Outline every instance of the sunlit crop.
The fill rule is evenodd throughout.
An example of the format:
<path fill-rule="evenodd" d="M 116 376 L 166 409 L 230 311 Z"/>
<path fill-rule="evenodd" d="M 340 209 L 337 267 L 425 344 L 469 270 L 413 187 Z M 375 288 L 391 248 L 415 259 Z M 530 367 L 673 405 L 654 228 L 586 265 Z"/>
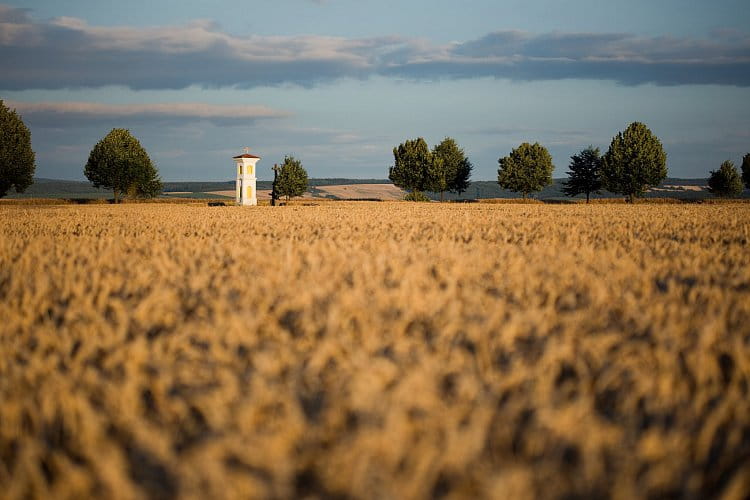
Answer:
<path fill-rule="evenodd" d="M 214 207 L 184 205 L 0 206 L 0 497 L 17 498 L 534 498 L 746 497 L 750 492 L 750 205 L 517 205 L 343 202 L 287 207 Z"/>

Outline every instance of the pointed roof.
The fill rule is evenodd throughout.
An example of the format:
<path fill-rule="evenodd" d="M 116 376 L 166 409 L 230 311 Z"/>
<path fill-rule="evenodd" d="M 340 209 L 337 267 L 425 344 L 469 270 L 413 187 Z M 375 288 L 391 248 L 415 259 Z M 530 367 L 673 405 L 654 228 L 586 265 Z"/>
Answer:
<path fill-rule="evenodd" d="M 239 156 L 234 156 L 233 159 L 245 158 L 249 158 L 260 159 L 261 157 L 249 154 L 245 153 L 247 154 L 237 155 Z"/>

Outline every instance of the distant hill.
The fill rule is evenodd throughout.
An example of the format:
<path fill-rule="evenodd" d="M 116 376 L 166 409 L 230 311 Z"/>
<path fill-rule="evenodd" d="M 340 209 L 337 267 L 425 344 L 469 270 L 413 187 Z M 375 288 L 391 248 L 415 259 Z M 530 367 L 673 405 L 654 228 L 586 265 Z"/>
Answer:
<path fill-rule="evenodd" d="M 16 193 L 12 190 L 6 198 L 107 198 L 112 197 L 112 191 L 94 188 L 89 181 L 75 181 L 44 178 L 35 178 L 33 184 L 23 193 Z M 201 196 L 212 191 L 220 191 L 233 190 L 235 186 L 235 180 L 229 181 L 188 181 L 164 182 L 164 194 L 177 193 L 188 195 L 192 197 L 216 197 L 214 196 Z M 310 179 L 309 184 L 311 188 L 321 186 L 363 184 L 381 184 L 390 183 L 390 180 L 376 179 L 356 179 L 322 178 L 320 179 Z M 272 180 L 258 180 L 256 189 L 269 191 L 272 187 Z"/>
<path fill-rule="evenodd" d="M 645 197 L 654 198 L 685 198 L 696 199 L 712 197 L 706 189 L 707 179 L 693 179 L 667 178 L 660 186 L 646 193 Z M 520 194 L 501 189 L 496 181 L 478 181 L 470 183 L 469 189 L 460 196 L 450 193 L 445 193 L 445 199 L 452 200 L 463 198 L 477 199 L 496 198 L 519 198 Z M 553 179 L 552 184 L 541 191 L 533 194 L 531 198 L 542 199 L 570 199 L 563 193 L 563 184 L 566 178 Z M 600 198 L 622 198 L 622 196 L 604 191 L 592 197 Z M 439 198 L 439 194 L 431 193 L 430 197 Z"/>
<path fill-rule="evenodd" d="M 88 181 L 74 181 L 36 178 L 34 183 L 22 194 L 11 192 L 7 198 L 108 198 L 112 196 L 111 191 L 94 188 Z M 198 181 L 164 182 L 164 196 L 200 198 L 217 198 L 212 192 L 234 190 L 235 180 L 229 181 Z M 646 197 L 659 197 L 701 199 L 711 197 L 706 189 L 707 179 L 691 179 L 667 178 L 660 187 L 647 192 Z M 345 186 L 364 185 L 358 190 L 364 193 L 368 192 L 366 185 L 377 184 L 390 184 L 390 180 L 380 179 L 310 178 L 310 193 L 315 197 L 336 198 L 336 193 L 347 191 L 328 188 L 331 186 Z M 518 198 L 519 194 L 501 189 L 496 181 L 476 181 L 471 183 L 468 189 L 460 196 L 450 193 L 445 193 L 445 200 L 501 198 Z M 562 190 L 564 179 L 554 179 L 553 184 L 531 197 L 538 199 L 567 199 Z M 257 184 L 258 190 L 271 190 L 272 180 L 259 180 Z M 602 198 L 622 197 L 605 192 L 594 197 Z M 428 193 L 431 198 L 438 199 L 440 194 Z M 750 197 L 750 192 L 746 191 L 742 197 Z M 394 197 L 391 192 L 388 198 Z"/>
<path fill-rule="evenodd" d="M 44 178 L 35 178 L 33 184 L 23 193 L 17 193 L 11 189 L 6 198 L 101 198 L 112 197 L 112 192 L 106 190 L 94 188 L 89 182 L 77 181 L 60 180 Z"/>
<path fill-rule="evenodd" d="M 207 182 L 195 182 L 191 181 L 179 182 L 164 182 L 164 192 L 205 192 L 227 190 L 235 189 L 235 180 L 229 181 Z M 374 179 L 354 179 L 332 178 L 324 178 L 316 179 L 309 179 L 309 187 L 337 185 L 368 184 L 377 184 L 390 183 L 390 180 Z M 272 180 L 257 180 L 257 190 L 272 189 Z"/>

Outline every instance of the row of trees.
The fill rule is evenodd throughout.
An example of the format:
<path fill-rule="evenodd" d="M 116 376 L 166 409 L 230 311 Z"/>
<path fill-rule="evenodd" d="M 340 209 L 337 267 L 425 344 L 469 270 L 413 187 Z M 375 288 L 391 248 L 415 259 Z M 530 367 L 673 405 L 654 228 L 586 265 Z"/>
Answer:
<path fill-rule="evenodd" d="M 625 195 L 630 202 L 650 188 L 658 185 L 667 177 L 666 154 L 658 138 L 642 123 L 634 122 L 623 132 L 614 137 L 606 154 L 601 157 L 599 149 L 592 146 L 571 157 L 568 176 L 563 188 L 566 195 L 571 196 L 585 194 L 588 203 L 591 194 L 598 193 L 602 188 L 614 193 Z M 521 193 L 525 199 L 529 193 L 538 191 L 552 183 L 552 172 L 554 168 L 550 155 L 546 148 L 537 143 L 533 144 L 523 143 L 508 156 L 499 159 L 498 182 L 502 188 Z"/>
<path fill-rule="evenodd" d="M 603 158 L 598 149 L 591 146 L 572 156 L 564 192 L 569 196 L 585 194 L 588 203 L 591 194 L 599 193 L 602 188 L 612 192 L 627 194 L 632 202 L 633 196 L 640 196 L 647 188 L 658 185 L 666 176 L 666 162 L 662 162 L 663 152 L 654 137 L 646 133 L 647 129 L 641 124 L 634 123 L 624 132 L 615 137 L 609 151 Z M 750 188 L 750 153 L 743 156 L 742 175 L 730 160 L 723 162 L 719 169 L 710 172 L 707 189 L 713 194 L 720 197 L 735 197 L 741 194 L 745 186 Z"/>
<path fill-rule="evenodd" d="M 651 188 L 658 186 L 667 176 L 667 156 L 660 141 L 644 123 L 634 122 L 613 138 L 607 152 L 602 156 L 599 149 L 591 146 L 572 156 L 567 177 L 563 187 L 564 193 L 571 197 L 585 194 L 588 203 L 591 196 L 604 190 L 623 195 L 631 202 Z M 405 198 L 411 200 L 426 200 L 425 191 L 440 192 L 453 191 L 461 194 L 468 186 L 472 165 L 452 138 L 447 138 L 431 151 L 423 138 L 406 141 L 393 150 L 394 166 L 389 169 L 389 178 L 398 186 L 411 192 Z M 504 189 L 519 193 L 525 198 L 551 184 L 554 167 L 551 156 L 546 148 L 538 143 L 523 143 L 499 160 L 497 183 Z M 742 192 L 743 182 L 750 189 L 750 153 L 743 158 L 742 176 L 730 161 L 724 162 L 719 170 L 710 172 L 709 191 L 718 196 L 736 196 Z"/>
<path fill-rule="evenodd" d="M 453 192 L 460 194 L 468 188 L 470 176 L 473 166 L 454 139 L 447 137 L 431 150 L 422 137 L 412 140 L 408 140 L 393 149 L 394 165 L 389 170 L 389 178 L 396 186 L 410 191 L 406 198 L 415 201 L 421 201 L 429 199 L 423 194 L 427 192 L 440 192 L 441 202 L 446 191 Z"/>
<path fill-rule="evenodd" d="M 630 201 L 644 193 L 646 189 L 656 186 L 667 176 L 666 155 L 660 142 L 643 123 L 635 122 L 614 138 L 606 155 L 601 157 L 598 150 L 591 147 L 572 157 L 568 181 L 565 185 L 565 193 L 572 197 L 585 192 L 588 201 L 591 194 L 604 188 L 612 192 L 626 195 Z M 464 152 L 452 138 L 447 137 L 431 151 L 423 138 L 408 140 L 393 149 L 394 164 L 389 170 L 389 178 L 397 186 L 409 191 L 406 199 L 418 201 L 427 199 L 423 192 L 429 191 L 441 193 L 441 201 L 446 190 L 461 194 L 468 187 L 472 166 Z M 552 183 L 552 174 L 554 167 L 551 156 L 546 148 L 538 143 L 523 143 L 499 160 L 498 183 L 502 188 L 521 193 L 524 198 Z"/>

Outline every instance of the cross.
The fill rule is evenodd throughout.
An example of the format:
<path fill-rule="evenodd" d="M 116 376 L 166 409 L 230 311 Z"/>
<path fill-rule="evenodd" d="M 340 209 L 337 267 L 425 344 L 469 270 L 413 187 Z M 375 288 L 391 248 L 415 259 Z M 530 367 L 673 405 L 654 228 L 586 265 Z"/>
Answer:
<path fill-rule="evenodd" d="M 249 147 L 244 147 L 243 149 L 246 154 L 249 153 L 250 149 Z"/>

